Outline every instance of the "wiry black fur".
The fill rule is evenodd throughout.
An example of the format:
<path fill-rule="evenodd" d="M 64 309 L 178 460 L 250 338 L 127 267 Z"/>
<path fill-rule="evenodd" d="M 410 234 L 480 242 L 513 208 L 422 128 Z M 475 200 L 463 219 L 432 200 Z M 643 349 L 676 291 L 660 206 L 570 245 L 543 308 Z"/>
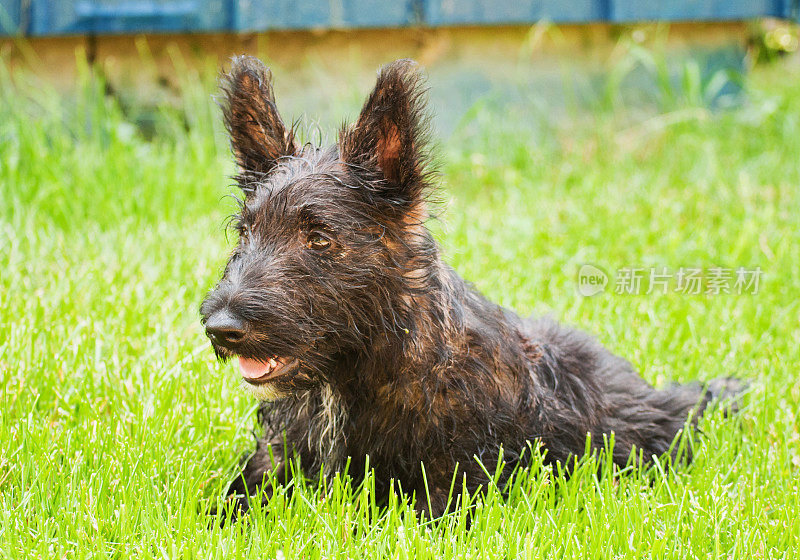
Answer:
<path fill-rule="evenodd" d="M 277 481 L 290 477 L 284 457 L 295 456 L 306 473 L 330 475 L 343 469 L 349 457 L 351 476 L 363 476 L 367 455 L 380 485 L 398 480 L 404 490 L 426 496 L 421 465 L 425 466 L 432 515 L 443 513 L 455 469 L 473 492 L 488 481 L 483 467 L 493 473 L 501 448 L 510 473 L 530 442 L 542 442 L 547 461 L 565 464 L 585 451 L 587 433 L 595 446 L 603 446 L 603 434 L 615 434 L 614 462 L 624 466 L 635 451 L 646 459 L 665 454 L 687 421 L 694 423 L 713 394 L 697 385 L 655 390 L 624 360 L 611 354 L 586 334 L 559 326 L 549 319 L 524 319 L 486 299 L 441 260 L 436 244 L 426 227 L 425 195 L 430 192 L 422 82 L 412 61 L 398 61 L 384 68 L 355 125 L 343 128 L 337 145 L 325 148 L 308 145 L 299 148 L 276 112 L 268 70 L 255 58 L 240 57 L 224 81 L 224 116 L 240 168 L 239 183 L 246 195 L 238 221 L 240 238 L 221 281 L 201 306 L 204 324 L 216 313 L 229 313 L 247 324 L 247 337 L 232 344 L 214 343 L 220 358 L 236 356 L 264 359 L 274 355 L 297 357 L 301 366 L 296 373 L 273 384 L 283 398 L 262 404 L 259 416 L 267 434 L 228 491 L 247 509 L 247 495 L 259 492 L 265 473 L 274 468 Z M 323 252 L 308 248 L 310 234 L 320 231 L 332 244 Z M 726 394 L 736 387 L 736 381 L 715 381 L 718 392 Z"/>

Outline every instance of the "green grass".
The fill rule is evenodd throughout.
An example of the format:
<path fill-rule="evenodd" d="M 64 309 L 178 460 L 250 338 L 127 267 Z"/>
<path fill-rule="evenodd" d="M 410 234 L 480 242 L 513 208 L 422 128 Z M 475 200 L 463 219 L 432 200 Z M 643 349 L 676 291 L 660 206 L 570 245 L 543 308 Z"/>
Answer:
<path fill-rule="evenodd" d="M 145 141 L 128 118 L 88 77 L 73 96 L 59 96 L 22 76 L 0 76 L 0 548 L 5 557 L 268 558 L 431 558 L 788 557 L 796 555 L 800 530 L 800 431 L 799 427 L 800 305 L 800 79 L 798 72 L 781 66 L 755 70 L 746 82 L 747 102 L 739 108 L 714 114 L 696 106 L 633 123 L 616 109 L 551 129 L 545 138 L 530 135 L 533 124 L 508 122 L 481 109 L 441 146 L 446 204 L 443 219 L 434 225 L 450 263 L 490 297 L 523 313 L 546 313 L 597 334 L 608 347 L 631 360 L 655 384 L 734 374 L 755 381 L 741 416 L 728 420 L 717 411 L 704 418 L 694 464 L 667 477 L 659 470 L 595 478 L 591 459 L 566 483 L 549 469 L 534 469 L 518 478 L 506 499 L 493 491 L 475 506 L 473 525 L 466 529 L 463 509 L 438 522 L 420 521 L 397 496 L 387 508 L 376 507 L 370 485 L 353 489 L 346 478 L 323 487 L 305 486 L 289 498 L 279 491 L 267 508 L 227 528 L 210 527 L 203 509 L 217 503 L 242 451 L 251 446 L 255 403 L 239 390 L 234 368 L 217 364 L 198 323 L 198 304 L 219 275 L 228 247 L 222 223 L 234 205 L 225 198 L 232 169 L 214 107 L 200 86 L 184 94 L 186 110 L 158 113 L 155 138 Z M 576 270 L 589 261 L 608 271 L 635 266 L 762 267 L 764 274 L 760 292 L 754 295 L 601 295 L 584 299 L 576 294 Z"/>

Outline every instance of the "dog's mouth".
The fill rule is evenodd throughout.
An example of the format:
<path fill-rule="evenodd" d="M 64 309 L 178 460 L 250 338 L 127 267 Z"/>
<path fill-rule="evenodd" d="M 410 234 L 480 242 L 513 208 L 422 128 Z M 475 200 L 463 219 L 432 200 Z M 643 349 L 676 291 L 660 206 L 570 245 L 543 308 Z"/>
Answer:
<path fill-rule="evenodd" d="M 297 371 L 299 366 L 299 360 L 296 358 L 274 356 L 265 360 L 259 360 L 239 356 L 239 368 L 243 380 L 252 385 L 261 385 L 294 375 Z"/>

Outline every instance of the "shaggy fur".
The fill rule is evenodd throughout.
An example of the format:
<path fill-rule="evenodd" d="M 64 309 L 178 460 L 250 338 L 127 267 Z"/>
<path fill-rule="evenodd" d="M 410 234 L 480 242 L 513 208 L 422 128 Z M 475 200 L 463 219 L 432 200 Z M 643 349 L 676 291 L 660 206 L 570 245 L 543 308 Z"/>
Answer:
<path fill-rule="evenodd" d="M 397 61 L 382 69 L 355 125 L 342 128 L 337 144 L 329 147 L 299 146 L 277 113 L 268 71 L 256 58 L 235 58 L 229 75 L 223 79 L 223 113 L 239 168 L 238 182 L 245 196 L 236 222 L 240 237 L 220 282 L 204 301 L 201 313 L 218 357 L 263 360 L 279 356 L 298 360 L 289 373 L 251 389 L 264 401 L 258 414 L 266 434 L 228 491 L 247 510 L 247 496 L 265 490 L 264 477 L 272 469 L 278 482 L 290 479 L 287 458 L 296 457 L 305 473 L 332 475 L 349 464 L 349 475 L 363 477 L 367 456 L 383 491 L 393 480 L 427 506 L 424 467 L 433 517 L 445 512 L 453 474 L 473 492 L 488 482 L 483 467 L 494 473 L 501 447 L 505 464 L 501 479 L 524 462 L 524 451 L 531 441 L 544 447 L 547 462 L 565 464 L 585 452 L 587 433 L 595 447 L 603 446 L 603 435 L 614 433 L 613 461 L 624 466 L 636 452 L 645 459 L 666 454 L 686 421 L 693 423 L 715 393 L 732 393 L 738 383 L 725 379 L 713 382 L 710 389 L 695 385 L 656 390 L 644 381 L 624 359 L 616 357 L 584 333 L 559 326 L 549 319 L 524 319 L 486 299 L 441 260 L 436 243 L 424 224 L 428 216 L 424 199 L 432 187 L 427 152 L 424 95 L 420 74 L 412 61 Z"/>

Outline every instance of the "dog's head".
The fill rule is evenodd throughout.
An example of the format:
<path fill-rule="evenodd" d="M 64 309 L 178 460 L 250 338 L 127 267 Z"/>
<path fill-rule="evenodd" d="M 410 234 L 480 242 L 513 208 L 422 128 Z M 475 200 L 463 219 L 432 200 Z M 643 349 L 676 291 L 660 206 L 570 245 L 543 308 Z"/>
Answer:
<path fill-rule="evenodd" d="M 355 124 L 343 127 L 334 146 L 300 145 L 292 128 L 285 125 L 277 112 L 269 72 L 255 57 L 234 58 L 230 73 L 223 78 L 223 113 L 238 167 L 237 181 L 243 195 L 235 224 L 239 237 L 220 282 L 207 296 L 201 307 L 202 320 L 218 358 L 237 358 L 244 383 L 261 399 L 273 399 L 329 380 L 331 366 L 345 356 L 368 352 L 377 340 L 399 336 L 409 331 L 410 307 L 436 249 L 423 224 L 426 216 L 424 197 L 430 182 L 426 162 L 425 124 L 420 73 L 412 61 L 401 60 L 384 67 Z"/>

